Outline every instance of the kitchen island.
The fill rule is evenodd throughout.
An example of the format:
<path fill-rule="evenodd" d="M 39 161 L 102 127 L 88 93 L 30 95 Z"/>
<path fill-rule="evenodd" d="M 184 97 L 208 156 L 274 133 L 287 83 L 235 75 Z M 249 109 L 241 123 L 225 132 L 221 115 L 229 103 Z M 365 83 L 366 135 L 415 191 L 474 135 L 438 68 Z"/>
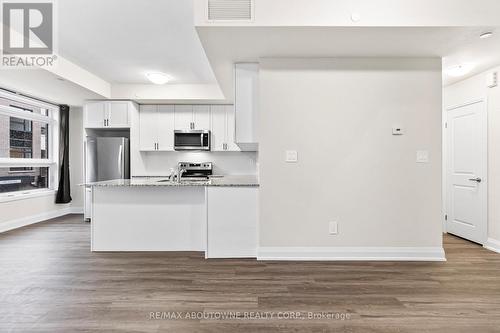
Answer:
<path fill-rule="evenodd" d="M 258 182 L 256 176 L 226 176 L 212 178 L 205 180 L 173 182 L 166 178 L 143 177 L 126 180 L 115 180 L 83 184 L 92 189 L 91 238 L 91 251 L 203 251 L 208 258 L 256 257 L 257 237 L 257 212 Z"/>

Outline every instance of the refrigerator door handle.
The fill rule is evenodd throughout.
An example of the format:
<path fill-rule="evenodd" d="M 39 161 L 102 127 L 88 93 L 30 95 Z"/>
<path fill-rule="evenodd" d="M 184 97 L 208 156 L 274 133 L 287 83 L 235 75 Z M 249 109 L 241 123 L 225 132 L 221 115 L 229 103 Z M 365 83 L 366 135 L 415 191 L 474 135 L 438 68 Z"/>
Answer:
<path fill-rule="evenodd" d="M 118 169 L 120 173 L 120 178 L 122 178 L 124 177 L 123 172 L 123 160 L 122 162 L 123 156 L 123 145 L 120 145 L 119 149 L 118 160 Z"/>

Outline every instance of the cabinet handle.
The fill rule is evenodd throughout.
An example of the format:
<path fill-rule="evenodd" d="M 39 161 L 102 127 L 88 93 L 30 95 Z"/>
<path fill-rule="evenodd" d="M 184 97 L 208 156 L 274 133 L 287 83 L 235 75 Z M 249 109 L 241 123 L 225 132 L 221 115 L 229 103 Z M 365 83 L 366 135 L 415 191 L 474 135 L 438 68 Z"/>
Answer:
<path fill-rule="evenodd" d="M 103 119 L 103 126 L 106 126 L 106 119 Z"/>

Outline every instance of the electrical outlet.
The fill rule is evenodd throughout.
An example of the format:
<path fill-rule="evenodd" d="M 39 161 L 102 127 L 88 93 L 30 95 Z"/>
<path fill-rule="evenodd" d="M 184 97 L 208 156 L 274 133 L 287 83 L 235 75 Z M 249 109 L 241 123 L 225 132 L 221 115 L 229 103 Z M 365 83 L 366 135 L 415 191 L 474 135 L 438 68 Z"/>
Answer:
<path fill-rule="evenodd" d="M 337 221 L 331 221 L 333 222 L 329 222 L 329 234 L 334 235 L 338 234 L 338 225 Z"/>
<path fill-rule="evenodd" d="M 416 156 L 416 162 L 419 163 L 428 163 L 429 161 L 429 152 L 425 150 L 420 150 L 422 151 L 417 151 Z"/>

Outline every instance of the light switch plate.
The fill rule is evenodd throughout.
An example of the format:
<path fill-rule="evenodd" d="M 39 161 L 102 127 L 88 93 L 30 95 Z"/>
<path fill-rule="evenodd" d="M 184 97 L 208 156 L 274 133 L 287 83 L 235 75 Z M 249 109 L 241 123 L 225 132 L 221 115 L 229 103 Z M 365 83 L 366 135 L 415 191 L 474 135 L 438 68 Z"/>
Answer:
<path fill-rule="evenodd" d="M 417 151 L 416 156 L 416 162 L 419 163 L 428 163 L 429 161 L 429 152 L 426 150 L 419 150 L 421 151 Z"/>
<path fill-rule="evenodd" d="M 334 235 L 338 234 L 338 225 L 337 221 L 331 221 L 333 222 L 329 222 L 329 234 Z"/>
<path fill-rule="evenodd" d="M 293 150 L 287 150 L 286 152 L 286 156 L 285 161 L 291 163 L 296 163 L 298 160 L 298 155 L 297 151 Z"/>

